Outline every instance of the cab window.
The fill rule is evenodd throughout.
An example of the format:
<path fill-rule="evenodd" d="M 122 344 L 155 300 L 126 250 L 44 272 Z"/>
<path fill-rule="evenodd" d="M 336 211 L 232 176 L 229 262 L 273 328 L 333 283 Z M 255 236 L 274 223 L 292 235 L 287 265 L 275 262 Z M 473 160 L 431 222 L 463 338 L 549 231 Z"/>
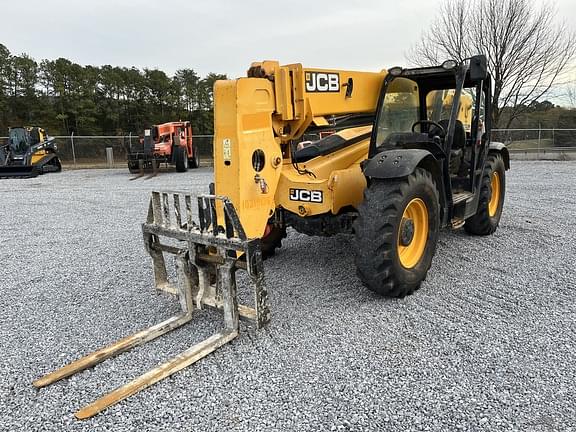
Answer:
<path fill-rule="evenodd" d="M 411 132 L 412 125 L 419 120 L 419 106 L 418 85 L 413 81 L 406 78 L 396 78 L 387 86 L 385 97 L 382 106 L 377 127 L 376 147 L 381 146 L 385 139 L 390 135 L 394 133 L 400 133 Z"/>

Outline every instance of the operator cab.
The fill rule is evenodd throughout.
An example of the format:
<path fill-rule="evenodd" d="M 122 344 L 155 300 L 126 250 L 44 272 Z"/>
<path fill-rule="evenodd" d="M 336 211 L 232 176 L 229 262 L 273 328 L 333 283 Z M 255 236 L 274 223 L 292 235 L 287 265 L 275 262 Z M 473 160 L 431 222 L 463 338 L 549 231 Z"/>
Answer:
<path fill-rule="evenodd" d="M 24 156 L 30 147 L 30 135 L 27 129 L 22 127 L 9 128 L 9 149 L 12 154 L 13 158 L 22 157 Z"/>
<path fill-rule="evenodd" d="M 398 148 L 427 150 L 438 160 L 444 162 L 444 171 L 449 174 L 454 191 L 471 191 L 474 183 L 472 166 L 477 163 L 486 143 L 484 123 L 490 121 L 490 116 L 486 114 L 490 101 L 486 96 L 490 91 L 490 79 L 486 71 L 486 60 L 484 56 L 477 56 L 460 63 L 448 61 L 440 66 L 410 69 L 394 68 L 390 69 L 384 83 L 370 145 L 370 158 L 383 151 Z"/>

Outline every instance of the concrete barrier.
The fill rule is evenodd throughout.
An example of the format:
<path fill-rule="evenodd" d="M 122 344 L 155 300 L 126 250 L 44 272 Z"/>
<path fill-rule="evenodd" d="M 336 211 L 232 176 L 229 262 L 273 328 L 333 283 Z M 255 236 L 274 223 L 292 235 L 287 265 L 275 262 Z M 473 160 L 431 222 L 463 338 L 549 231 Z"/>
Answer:
<path fill-rule="evenodd" d="M 556 149 L 552 149 L 547 150 L 533 151 L 510 150 L 510 158 L 514 160 L 538 160 L 561 161 L 571 161 L 576 160 L 576 148 L 572 148 L 563 150 Z"/>

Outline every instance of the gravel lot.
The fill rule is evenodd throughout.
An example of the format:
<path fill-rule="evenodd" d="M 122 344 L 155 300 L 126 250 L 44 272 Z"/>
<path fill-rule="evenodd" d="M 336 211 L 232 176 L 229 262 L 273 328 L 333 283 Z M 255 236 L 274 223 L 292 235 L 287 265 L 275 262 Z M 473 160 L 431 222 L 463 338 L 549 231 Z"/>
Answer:
<path fill-rule="evenodd" d="M 140 227 L 145 217 L 149 190 L 166 188 L 205 191 L 213 173 L 206 168 L 184 174 L 166 173 L 154 179 L 129 181 L 128 172 L 99 170 L 72 171 L 24 180 L 0 180 L 2 211 L 0 221 L 1 286 L 0 311 L 0 431 L 244 430 L 309 431 L 336 430 L 448 430 L 523 431 L 576 430 L 576 302 L 573 295 L 576 256 L 576 162 L 516 162 L 509 173 L 506 206 L 499 230 L 492 237 L 472 238 L 461 232 L 443 232 L 428 279 L 416 294 L 401 300 L 386 300 L 367 291 L 355 277 L 349 237 L 313 238 L 291 232 L 279 254 L 265 263 L 273 320 L 264 331 L 244 330 L 239 338 L 207 358 L 89 420 L 76 421 L 72 412 L 211 334 L 219 325 L 219 315 L 204 311 L 192 323 L 164 337 L 45 389 L 35 390 L 32 380 L 90 351 L 168 317 L 179 308 L 170 296 L 153 294 L 151 263 L 144 250 Z"/>

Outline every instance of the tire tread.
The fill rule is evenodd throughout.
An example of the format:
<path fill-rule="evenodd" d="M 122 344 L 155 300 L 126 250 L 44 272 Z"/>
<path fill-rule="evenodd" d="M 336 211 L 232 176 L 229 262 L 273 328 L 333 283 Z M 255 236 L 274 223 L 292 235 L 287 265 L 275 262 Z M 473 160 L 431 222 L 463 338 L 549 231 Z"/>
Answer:
<path fill-rule="evenodd" d="M 355 238 L 354 246 L 357 271 L 358 276 L 370 290 L 389 297 L 403 297 L 412 293 L 419 287 L 431 264 L 431 256 L 423 271 L 423 276 L 414 281 L 407 283 L 395 270 L 397 266 L 396 250 L 397 246 L 395 233 L 397 221 L 403 216 L 405 199 L 417 185 L 423 185 L 432 194 L 436 207 L 436 218 L 438 214 L 439 202 L 437 189 L 431 174 L 423 169 L 417 168 L 414 173 L 402 180 L 373 180 L 370 186 L 365 189 L 363 202 L 359 207 L 359 215 L 354 224 Z M 434 241 L 426 248 L 432 248 L 432 256 L 436 245 L 437 231 L 433 235 Z"/>

